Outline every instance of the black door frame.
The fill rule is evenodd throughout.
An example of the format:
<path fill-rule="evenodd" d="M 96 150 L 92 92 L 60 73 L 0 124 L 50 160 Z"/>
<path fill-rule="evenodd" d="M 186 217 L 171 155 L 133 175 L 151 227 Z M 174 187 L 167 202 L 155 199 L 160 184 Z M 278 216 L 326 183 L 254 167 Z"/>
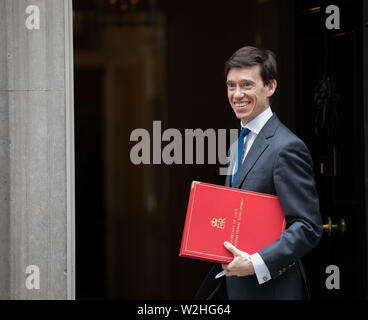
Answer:
<path fill-rule="evenodd" d="M 363 90 L 364 112 L 364 144 L 365 174 L 364 172 L 365 178 L 365 222 L 366 230 L 368 230 L 368 160 L 367 162 L 368 156 L 368 1 L 363 1 L 363 31 L 362 33 L 363 37 L 362 42 L 363 40 Z M 365 298 L 368 298 L 368 277 L 366 277 L 366 287 Z M 366 251 L 366 265 L 368 268 L 368 251 Z M 368 232 L 366 232 L 366 244 L 368 244 Z M 366 250 L 368 250 L 368 245 L 366 245 Z"/>

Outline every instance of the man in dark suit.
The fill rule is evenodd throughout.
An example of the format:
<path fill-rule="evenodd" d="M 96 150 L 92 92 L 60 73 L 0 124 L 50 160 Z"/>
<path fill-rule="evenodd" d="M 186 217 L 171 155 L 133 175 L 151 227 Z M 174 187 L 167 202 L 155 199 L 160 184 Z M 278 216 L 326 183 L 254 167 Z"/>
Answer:
<path fill-rule="evenodd" d="M 305 274 L 300 258 L 319 243 L 322 233 L 322 222 L 319 210 L 319 202 L 314 180 L 311 156 L 306 146 L 299 138 L 283 125 L 270 108 L 270 99 L 277 87 L 277 71 L 275 55 L 270 51 L 251 47 L 242 47 L 225 63 L 225 72 L 229 103 L 241 123 L 242 130 L 238 140 L 230 149 L 238 152 L 230 152 L 231 162 L 226 180 L 226 186 L 275 195 L 278 195 L 287 223 L 287 227 L 278 240 L 251 256 L 228 243 L 223 245 L 234 254 L 234 260 L 228 264 L 215 264 L 207 276 L 197 294 L 196 299 L 304 299 L 308 297 Z M 216 274 L 226 269 L 226 277 L 215 279 Z"/>

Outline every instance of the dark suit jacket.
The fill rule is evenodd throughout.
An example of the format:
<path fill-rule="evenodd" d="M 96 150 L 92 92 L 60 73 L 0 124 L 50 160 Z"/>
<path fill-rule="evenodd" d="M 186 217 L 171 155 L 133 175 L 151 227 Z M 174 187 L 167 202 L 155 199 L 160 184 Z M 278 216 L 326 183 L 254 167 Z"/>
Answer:
<path fill-rule="evenodd" d="M 287 227 L 278 240 L 258 252 L 269 269 L 272 279 L 263 284 L 259 285 L 255 275 L 244 277 L 224 277 L 218 280 L 213 279 L 215 275 L 222 270 L 221 265 L 215 264 L 205 279 L 196 295 L 197 299 L 217 298 L 242 299 L 306 299 L 305 275 L 300 258 L 319 243 L 322 233 L 322 222 L 319 210 L 319 202 L 314 180 L 311 156 L 306 146 L 301 140 L 282 124 L 274 113 L 257 136 L 238 173 L 233 187 L 278 196 L 287 222 Z M 226 187 L 231 185 L 231 175 L 226 176 Z"/>

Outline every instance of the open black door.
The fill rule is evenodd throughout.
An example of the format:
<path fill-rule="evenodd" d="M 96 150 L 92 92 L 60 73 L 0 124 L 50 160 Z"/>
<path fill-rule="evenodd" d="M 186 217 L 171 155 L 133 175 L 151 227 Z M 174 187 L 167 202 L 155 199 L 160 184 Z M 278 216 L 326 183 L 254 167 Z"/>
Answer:
<path fill-rule="evenodd" d="M 364 32 L 363 1 L 334 1 L 333 5 L 339 9 L 340 29 L 328 29 L 326 22 L 331 13 L 326 13 L 326 8 L 333 3 L 318 1 L 297 1 L 296 11 L 297 31 L 297 90 L 298 134 L 306 143 L 312 154 L 316 181 L 320 198 L 321 212 L 324 223 L 324 234 L 319 246 L 306 256 L 304 260 L 312 299 L 361 299 L 366 297 L 367 287 L 366 222 L 365 187 L 366 175 L 365 152 L 367 143 L 364 128 L 365 117 L 364 106 L 367 93 L 364 89 L 364 43 L 363 38 Z"/>

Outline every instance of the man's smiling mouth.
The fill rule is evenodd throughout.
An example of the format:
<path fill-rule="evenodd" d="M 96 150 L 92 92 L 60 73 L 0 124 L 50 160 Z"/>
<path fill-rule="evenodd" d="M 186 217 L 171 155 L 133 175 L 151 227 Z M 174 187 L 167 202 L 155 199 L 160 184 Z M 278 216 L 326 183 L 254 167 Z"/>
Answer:
<path fill-rule="evenodd" d="M 245 101 L 247 102 L 235 103 L 234 105 L 235 107 L 240 108 L 248 106 L 251 102 L 252 101 Z"/>

